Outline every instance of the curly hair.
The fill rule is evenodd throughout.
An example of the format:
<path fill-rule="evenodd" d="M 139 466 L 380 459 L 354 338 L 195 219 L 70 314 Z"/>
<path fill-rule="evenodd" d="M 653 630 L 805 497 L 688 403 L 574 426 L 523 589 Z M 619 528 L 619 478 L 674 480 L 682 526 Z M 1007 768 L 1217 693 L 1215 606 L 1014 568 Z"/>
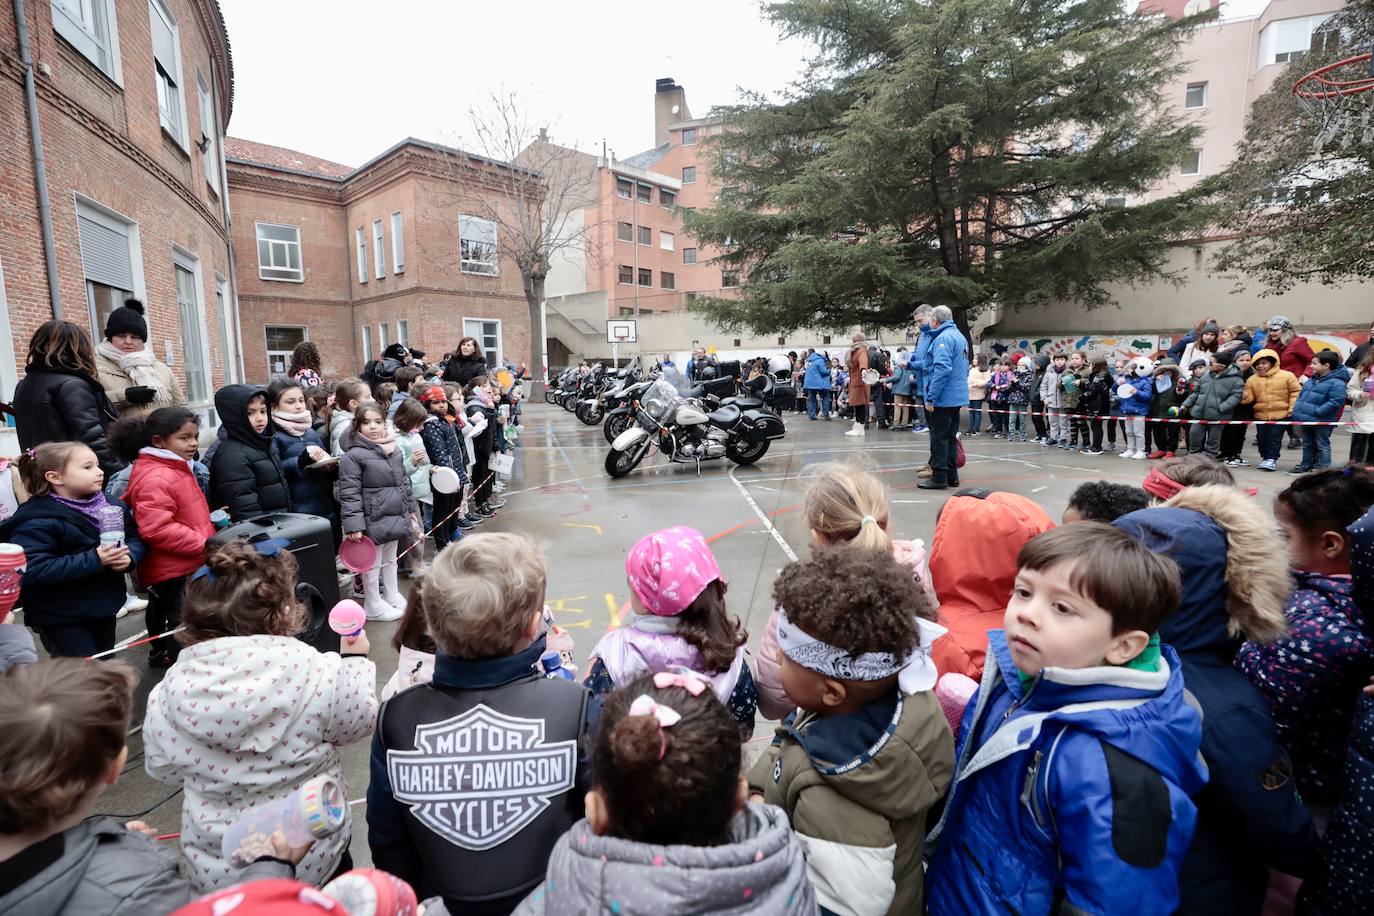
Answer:
<path fill-rule="evenodd" d="M 293 349 L 287 375 L 293 377 L 302 369 L 310 369 L 317 373 L 321 372 L 322 364 L 321 355 L 315 343 L 310 341 L 302 341 Z"/>
<path fill-rule="evenodd" d="M 245 541 L 236 540 L 211 550 L 207 558 L 208 573 L 188 580 L 183 594 L 182 623 L 177 639 L 184 646 L 227 636 L 269 635 L 294 636 L 307 623 L 307 612 L 295 595 L 297 562 L 288 549 L 267 557 Z"/>
<path fill-rule="evenodd" d="M 1139 487 L 1106 481 L 1088 481 L 1078 486 L 1069 497 L 1068 507 L 1077 510 L 1084 520 L 1112 521 L 1131 512 L 1146 508 L 1150 502 L 1150 495 Z"/>
<path fill-rule="evenodd" d="M 592 781 L 604 796 L 612 836 L 655 845 L 713 846 L 728 843 L 741 767 L 741 734 L 737 723 L 709 688 L 694 696 L 682 687 L 655 688 L 653 676 L 640 677 L 604 696 L 600 725 L 591 748 Z M 654 716 L 629 716 L 630 705 L 642 694 L 680 714 L 679 722 L 662 729 Z"/>
<path fill-rule="evenodd" d="M 897 562 L 890 553 L 845 543 L 816 550 L 808 562 L 793 562 L 783 569 L 772 588 L 774 601 L 797 627 L 819 640 L 856 656 L 868 652 L 889 652 L 903 658 L 920 643 L 914 615 L 933 620 L 935 616 L 922 589 L 913 586 L 910 570 Z"/>

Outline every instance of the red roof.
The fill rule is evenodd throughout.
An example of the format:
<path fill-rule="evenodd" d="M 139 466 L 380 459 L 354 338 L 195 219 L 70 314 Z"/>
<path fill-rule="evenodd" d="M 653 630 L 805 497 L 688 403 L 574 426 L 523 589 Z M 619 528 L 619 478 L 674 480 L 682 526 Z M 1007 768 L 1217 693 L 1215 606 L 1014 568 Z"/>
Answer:
<path fill-rule="evenodd" d="M 228 158 L 248 161 L 271 168 L 285 169 L 333 178 L 343 178 L 355 170 L 351 167 L 293 150 L 233 137 L 225 137 L 225 154 Z"/>

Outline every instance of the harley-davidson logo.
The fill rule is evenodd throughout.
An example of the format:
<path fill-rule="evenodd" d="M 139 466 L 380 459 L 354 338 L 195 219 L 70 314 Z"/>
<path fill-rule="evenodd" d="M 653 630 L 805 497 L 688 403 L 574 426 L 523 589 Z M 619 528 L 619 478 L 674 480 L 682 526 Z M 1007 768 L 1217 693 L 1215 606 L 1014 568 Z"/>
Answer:
<path fill-rule="evenodd" d="M 488 850 L 510 839 L 549 806 L 551 797 L 570 791 L 574 784 L 576 772 L 576 742 L 572 740 L 544 744 L 544 721 L 511 717 L 481 705 L 449 720 L 416 727 L 414 751 L 387 750 L 387 765 L 394 798 L 409 805 L 417 819 L 455 845 L 470 850 Z"/>

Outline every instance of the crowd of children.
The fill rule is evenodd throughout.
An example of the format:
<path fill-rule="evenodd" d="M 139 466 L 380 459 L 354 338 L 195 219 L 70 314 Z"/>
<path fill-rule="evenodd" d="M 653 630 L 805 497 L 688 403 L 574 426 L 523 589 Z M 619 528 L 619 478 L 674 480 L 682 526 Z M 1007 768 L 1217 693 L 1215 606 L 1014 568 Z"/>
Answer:
<path fill-rule="evenodd" d="M 112 440 L 134 460 L 122 501 L 108 499 L 94 453 L 76 442 L 42 445 L 20 463 L 30 496 L 0 535 L 25 547 L 24 614 L 53 655 L 91 655 L 110 642 L 127 570 L 151 588 L 162 625 L 179 627 L 142 723 L 145 769 L 182 791 L 182 878 L 167 847 L 91 810 L 125 769 L 134 672 L 120 662 L 23 658 L 0 678 L 0 727 L 15 737 L 0 758 L 0 911 L 24 914 L 168 913 L 200 893 L 266 894 L 267 878 L 328 889 L 350 872 L 353 823 L 297 847 L 273 835 L 246 870 L 225 854 L 223 837 L 236 819 L 325 775 L 343 782 L 340 748 L 371 737 L 364 829 L 373 861 L 438 913 L 1229 913 L 1374 911 L 1369 871 L 1374 702 L 1361 696 L 1373 673 L 1374 471 L 1356 464 L 1302 475 L 1278 496 L 1272 518 L 1218 460 L 1227 446 L 1203 424 L 1188 433 L 1201 449 L 1154 465 L 1140 488 L 1091 481 L 1073 492 L 1059 526 L 1030 498 L 977 488 L 957 492 L 941 506 L 930 545 L 893 538 L 889 494 L 877 476 L 845 464 L 811 468 L 803 511 L 812 551 L 778 572 L 758 654 L 751 658 L 718 561 L 700 531 L 676 525 L 643 535 L 625 555 L 628 617 L 598 641 L 579 684 L 545 605 L 548 569 L 535 541 L 512 533 L 453 537 L 402 596 L 395 554 L 448 512 L 470 526 L 496 505 L 486 467 L 502 422 L 486 382 L 429 384 L 417 375 L 393 396 L 346 382 L 317 400 L 293 382 L 220 391 L 226 434 L 209 460 L 209 492 L 225 497 L 231 516 L 316 497 L 338 515 L 343 538 L 371 537 L 381 560 L 361 578 L 369 617 L 398 619 L 399 664 L 380 696 L 366 632 L 344 637 L 340 653 L 322 653 L 293 637 L 303 626 L 293 555 L 280 540 L 210 546 L 210 505 L 193 466 L 198 429 L 190 412 L 170 407 L 122 423 Z M 1055 356 L 1037 388 L 1054 432 L 1098 452 L 1118 410 L 1129 454 L 1145 456 L 1151 395 L 1179 394 L 1180 409 L 1222 413 L 1249 397 L 1261 421 L 1296 391 L 1258 366 L 1250 379 L 1212 353 L 1210 373 L 1183 392 L 1172 368 Z M 1035 368 L 1001 364 L 988 376 L 988 400 L 1007 402 Z M 744 753 L 759 713 L 781 721 L 756 759 Z M 101 542 L 111 516 L 122 521 L 121 544 Z"/>

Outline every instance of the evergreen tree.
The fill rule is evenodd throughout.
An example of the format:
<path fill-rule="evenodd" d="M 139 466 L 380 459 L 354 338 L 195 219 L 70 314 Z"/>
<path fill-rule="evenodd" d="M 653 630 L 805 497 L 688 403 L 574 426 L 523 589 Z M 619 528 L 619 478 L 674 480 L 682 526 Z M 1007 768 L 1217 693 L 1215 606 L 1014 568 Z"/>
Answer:
<path fill-rule="evenodd" d="M 1254 277 L 1271 293 L 1284 292 L 1300 281 L 1338 282 L 1374 278 L 1374 91 L 1350 97 L 1342 114 L 1334 105 L 1313 113 L 1305 112 L 1293 95 L 1293 84 L 1305 73 L 1374 48 L 1374 3 L 1353 4 L 1323 24 L 1313 37 L 1313 51 L 1290 64 L 1251 108 L 1244 139 L 1231 166 L 1201 188 L 1216 194 L 1225 227 L 1239 233 L 1239 239 L 1221 251 L 1213 263 L 1217 269 L 1234 272 L 1240 282 Z M 1347 80 L 1370 76 L 1368 63 L 1333 71 L 1332 79 Z"/>
<path fill-rule="evenodd" d="M 1118 0 L 779 0 L 764 9 L 784 35 L 809 38 L 818 50 L 808 75 L 776 103 L 754 95 L 722 112 L 733 126 L 712 139 L 722 192 L 716 208 L 686 214 L 687 230 L 724 250 L 722 265 L 742 268 L 746 280 L 739 299 L 699 298 L 695 306 L 723 327 L 775 332 L 803 327 L 901 326 L 919 301 L 948 304 L 965 331 L 969 317 L 993 304 L 1021 307 L 1063 298 L 1092 308 L 1112 302 L 1103 284 L 1168 278 L 1164 263 L 1167 241 L 1205 225 L 1207 213 L 1178 197 L 1124 208 L 1118 198 L 1140 196 L 1178 165 L 1199 131 L 1178 119 L 1160 93 L 1178 69 L 1178 45 L 1211 11 L 1181 20 L 1131 15 Z"/>

